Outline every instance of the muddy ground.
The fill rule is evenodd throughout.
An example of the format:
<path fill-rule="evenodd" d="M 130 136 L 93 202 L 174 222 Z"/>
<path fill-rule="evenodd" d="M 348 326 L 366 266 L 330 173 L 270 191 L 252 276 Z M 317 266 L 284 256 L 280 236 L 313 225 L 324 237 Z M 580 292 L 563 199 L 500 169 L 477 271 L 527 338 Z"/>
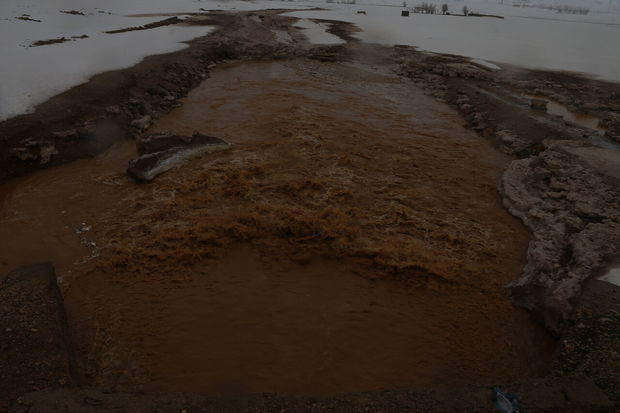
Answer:
<path fill-rule="evenodd" d="M 270 11 L 195 15 L 195 24 L 219 24 L 219 29 L 179 53 L 150 57 L 131 69 L 103 74 L 39 106 L 36 112 L 0 123 L 2 175 L 1 273 L 37 261 L 54 261 L 71 330 L 71 360 L 75 359 L 79 380 L 31 380 L 2 399 L 6 407 L 18 393 L 47 388 L 53 391 L 29 395 L 13 406 L 15 411 L 61 411 L 70 404 L 72 411 L 151 408 L 168 405 L 174 411 L 210 408 L 309 411 L 340 411 L 352 406 L 376 411 L 490 410 L 489 385 L 514 383 L 530 411 L 609 410 L 617 400 L 617 286 L 588 279 L 618 254 L 618 174 L 615 169 L 619 87 L 568 74 L 534 72 L 512 67 L 497 72 L 456 57 L 359 43 L 352 36 L 356 28 L 332 21 L 330 31 L 348 41 L 345 46 L 310 46 L 291 18 Z M 218 137 L 233 144 L 226 152 L 202 155 L 144 185 L 137 184 L 123 173 L 128 161 L 136 156 L 133 141 L 153 133 L 191 134 L 196 131 Z M 600 120 L 606 136 L 531 108 L 529 95 L 547 98 Z M 113 392 L 184 392 L 186 396 L 114 396 L 52 390 L 75 382 Z M 264 391 L 323 399 L 247 398 L 237 395 Z M 360 394 L 356 392 L 383 389 L 413 389 L 417 391 Z M 233 396 L 227 399 L 191 399 L 190 394 Z M 8 315 L 6 325 L 22 323 Z M 46 357 L 32 353 L 32 363 Z M 344 392 L 357 395 L 331 397 Z"/>

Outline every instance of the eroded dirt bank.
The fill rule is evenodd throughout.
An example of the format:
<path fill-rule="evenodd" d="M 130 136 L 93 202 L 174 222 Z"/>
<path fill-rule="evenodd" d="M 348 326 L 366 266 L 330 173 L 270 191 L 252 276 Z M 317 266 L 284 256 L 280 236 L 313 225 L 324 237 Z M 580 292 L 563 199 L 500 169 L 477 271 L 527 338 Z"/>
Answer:
<path fill-rule="evenodd" d="M 164 57 L 152 60 L 152 78 L 110 101 L 119 107 L 97 107 L 75 117 L 62 117 L 62 127 L 104 109 L 105 123 L 136 137 L 157 132 L 190 135 L 196 131 L 224 139 L 234 145 L 228 151 L 199 157 L 145 185 L 138 185 L 123 173 L 129 159 L 136 156 L 132 141 L 121 142 L 102 155 L 13 180 L 2 187 L 3 271 L 32 261 L 53 260 L 62 283 L 79 370 L 88 385 L 114 390 L 178 391 L 217 394 L 275 391 L 287 394 L 314 395 L 367 390 L 506 383 L 547 374 L 554 341 L 504 294 L 504 286 L 522 273 L 530 235 L 505 209 L 496 185 L 514 159 L 496 149 L 518 156 L 540 156 L 552 146 L 542 141 L 553 133 L 578 140 L 580 131 L 541 113 L 530 119 L 530 108 L 520 107 L 515 125 L 525 125 L 532 134 L 512 130 L 478 108 L 490 101 L 477 87 L 499 85 L 491 71 L 456 58 L 362 44 L 315 48 L 273 11 L 219 17 L 237 32 L 220 30 L 182 54 L 191 64 L 169 68 L 183 86 L 170 96 L 170 89 L 150 91 Z M 609 378 L 616 359 L 607 357 L 614 330 L 602 321 L 606 332 L 600 346 L 576 357 L 574 347 L 563 343 L 561 356 L 554 358 L 554 373 L 593 377 L 610 395 L 617 384 Z M 552 403 L 602 408 L 600 391 L 586 377 L 584 384 L 550 384 L 560 397 Z M 43 153 L 60 163 L 79 155 L 25 146 L 36 158 L 12 158 L 27 169 L 41 164 Z M 215 70 L 210 66 L 212 51 L 247 62 L 224 65 Z M 572 318 L 568 309 L 556 323 L 568 331 L 584 318 Z M 180 102 L 181 95 L 208 73 L 212 76 Z M 423 410 L 442 409 L 432 396 L 428 405 L 416 399 Z M 288 39 L 279 43 L 271 29 L 289 31 Z M 111 143 L 124 133 L 112 133 L 95 142 Z M 457 106 L 465 121 L 449 106 L 422 92 Z M 614 219 L 614 207 L 603 210 L 603 219 Z M 545 312 L 545 289 L 535 307 Z M 557 360 L 577 360 L 571 369 Z M 403 403 L 413 403 L 409 396 L 395 395 Z M 610 249 L 596 259 L 603 261 L 614 252 Z M 596 310 L 587 325 L 597 326 Z M 544 409 L 544 396 L 532 407 Z M 334 33 L 354 30 L 343 24 Z M 13 121 L 32 126 L 31 118 Z M 535 196 L 550 197 L 544 187 Z M 564 257 L 564 243 L 554 253 Z M 492 139 L 484 140 L 467 126 Z M 564 231 L 554 242 L 573 233 Z M 62 133 L 47 138 L 64 140 Z M 574 145 L 581 154 L 584 142 Z M 584 277 L 574 277 L 579 288 Z M 35 133 L 47 133 L 39 124 Z M 616 311 L 612 299 L 607 311 Z"/>

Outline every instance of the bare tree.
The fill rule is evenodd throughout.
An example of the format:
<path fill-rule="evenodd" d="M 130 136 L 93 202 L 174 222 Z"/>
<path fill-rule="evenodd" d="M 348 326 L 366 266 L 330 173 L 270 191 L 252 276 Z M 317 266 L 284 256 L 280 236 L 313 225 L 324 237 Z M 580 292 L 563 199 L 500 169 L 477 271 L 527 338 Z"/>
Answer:
<path fill-rule="evenodd" d="M 448 11 L 448 5 L 444 3 L 443 5 L 442 3 L 442 13 L 445 15 Z"/>
<path fill-rule="evenodd" d="M 470 11 L 469 10 L 467 6 L 465 5 L 462 10 L 463 10 L 463 14 L 466 16 L 468 16 Z"/>
<path fill-rule="evenodd" d="M 433 14 L 435 14 L 437 8 L 435 4 L 423 2 L 414 6 L 414 13 Z"/>

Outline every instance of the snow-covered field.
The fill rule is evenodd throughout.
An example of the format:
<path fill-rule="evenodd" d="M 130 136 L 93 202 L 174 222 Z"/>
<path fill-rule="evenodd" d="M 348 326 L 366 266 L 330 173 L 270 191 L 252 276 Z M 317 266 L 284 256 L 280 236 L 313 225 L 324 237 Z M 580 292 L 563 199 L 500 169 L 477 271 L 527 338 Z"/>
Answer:
<path fill-rule="evenodd" d="M 339 4 L 326 11 L 307 11 L 290 13 L 297 17 L 342 20 L 354 23 L 363 30 L 356 36 L 364 41 L 386 44 L 405 44 L 436 52 L 456 54 L 501 63 L 507 63 L 536 68 L 582 72 L 608 80 L 620 81 L 620 22 L 614 24 L 585 21 L 588 16 L 559 15 L 539 9 L 539 18 L 508 16 L 504 19 L 473 17 L 413 14 L 408 17 L 400 17 L 402 8 L 364 5 L 345 5 Z M 495 6 L 489 10 L 482 8 L 476 9 L 488 13 L 502 13 Z M 558 20 L 564 16 L 569 19 L 582 19 L 578 21 Z M 618 14 L 610 15 L 605 19 L 618 18 Z M 364 10 L 366 14 L 356 14 L 356 10 Z M 529 15 L 533 9 L 525 9 Z M 464 2 L 459 2 L 461 9 Z M 600 21 L 601 17 L 593 16 Z"/>
<path fill-rule="evenodd" d="M 154 29 L 106 35 L 105 31 L 143 25 L 167 18 L 161 16 L 129 17 L 133 15 L 184 12 L 198 12 L 200 8 L 213 9 L 234 9 L 247 10 L 274 7 L 300 7 L 291 3 L 282 4 L 271 2 L 258 3 L 241 1 L 153 0 L 35 0 L 0 0 L 0 121 L 25 112 L 53 96 L 88 80 L 91 76 L 105 71 L 129 67 L 137 63 L 146 56 L 171 52 L 187 46 L 182 42 L 207 34 L 212 28 L 191 26 L 165 26 Z M 34 41 L 88 35 L 85 39 L 72 39 L 68 42 L 38 47 L 29 47 Z M 24 14 L 41 22 L 16 19 Z M 60 11 L 79 11 L 85 15 L 70 15 Z"/>
<path fill-rule="evenodd" d="M 620 82 L 620 0 L 504 0 L 495 1 L 487 0 L 445 0 L 451 12 L 460 13 L 464 5 L 476 12 L 503 15 L 506 19 L 413 14 L 409 17 L 401 17 L 402 0 L 358 0 L 356 4 L 329 3 L 322 1 L 307 1 L 127 0 L 1 0 L 0 7 L 0 120 L 31 110 L 36 105 L 100 72 L 129 67 L 148 55 L 165 53 L 185 47 L 182 42 L 208 33 L 209 27 L 168 26 L 144 31 L 137 31 L 110 35 L 104 31 L 140 25 L 160 20 L 161 16 L 129 17 L 138 14 L 197 12 L 201 9 L 228 9 L 249 10 L 265 8 L 293 8 L 322 7 L 330 10 L 293 12 L 297 17 L 336 19 L 355 23 L 363 30 L 356 35 L 364 41 L 388 44 L 408 44 L 432 51 L 457 54 L 500 63 L 508 63 L 531 67 L 582 72 Z M 337 43 L 334 37 L 324 32 L 324 27 L 304 20 L 311 42 Z M 588 15 L 566 14 L 533 6 L 540 5 L 569 5 L 589 8 Z M 90 37 L 42 47 L 28 47 L 33 41 L 85 35 Z M 85 15 L 64 15 L 63 11 L 77 10 Z M 40 22 L 17 19 L 24 14 Z M 430 0 L 441 8 L 442 1 Z M 409 1 L 407 7 L 415 6 L 417 2 Z M 362 9 L 368 14 L 355 14 Z"/>

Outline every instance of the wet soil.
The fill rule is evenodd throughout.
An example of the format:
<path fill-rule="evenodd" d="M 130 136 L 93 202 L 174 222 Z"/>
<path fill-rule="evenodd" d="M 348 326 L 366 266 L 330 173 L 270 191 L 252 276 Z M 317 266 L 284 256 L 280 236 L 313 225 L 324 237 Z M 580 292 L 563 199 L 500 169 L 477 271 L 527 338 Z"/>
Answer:
<path fill-rule="evenodd" d="M 41 254 L 56 255 L 80 368 L 89 384 L 116 389 L 157 391 L 168 390 L 218 394 L 272 391 L 293 394 L 320 394 L 388 388 L 445 386 L 454 383 L 493 383 L 543 375 L 554 342 L 502 293 L 503 284 L 516 276 L 522 264 L 529 234 L 502 207 L 494 185 L 509 159 L 465 129 L 455 112 L 427 97 L 405 80 L 361 66 L 295 60 L 278 63 L 237 64 L 222 68 L 189 95 L 182 106 L 159 120 L 149 132 L 169 131 L 180 135 L 195 130 L 223 138 L 234 145 L 229 152 L 204 155 L 178 170 L 168 172 L 149 185 L 137 185 L 123 175 L 125 162 L 135 154 L 126 143 L 91 161 L 80 161 L 12 182 L 5 190 L 3 211 L 20 211 L 21 217 L 2 226 L 4 240 L 30 227 L 3 264 L 8 268 Z M 80 242 L 82 237 L 97 244 L 98 256 Z M 85 224 L 92 229 L 78 235 L 71 231 Z M 38 233 L 38 246 L 27 243 Z"/>

